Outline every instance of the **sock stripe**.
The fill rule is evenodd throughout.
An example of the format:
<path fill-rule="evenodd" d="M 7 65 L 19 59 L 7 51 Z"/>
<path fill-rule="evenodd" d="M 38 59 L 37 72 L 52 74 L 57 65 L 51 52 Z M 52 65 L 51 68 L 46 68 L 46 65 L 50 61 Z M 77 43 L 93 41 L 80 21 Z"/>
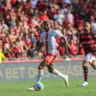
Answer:
<path fill-rule="evenodd" d="M 84 75 L 88 75 L 88 72 L 84 72 Z"/>
<path fill-rule="evenodd" d="M 87 66 L 83 66 L 84 72 L 84 81 L 87 81 L 88 79 L 88 67 Z"/>

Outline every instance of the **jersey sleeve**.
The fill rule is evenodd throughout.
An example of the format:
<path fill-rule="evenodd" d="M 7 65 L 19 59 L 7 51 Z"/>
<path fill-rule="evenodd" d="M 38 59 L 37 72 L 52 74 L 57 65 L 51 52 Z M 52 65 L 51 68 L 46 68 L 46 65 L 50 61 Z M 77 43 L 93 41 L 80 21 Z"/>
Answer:
<path fill-rule="evenodd" d="M 63 35 L 60 31 L 56 30 L 54 31 L 54 35 L 57 39 L 57 37 L 63 37 Z"/>

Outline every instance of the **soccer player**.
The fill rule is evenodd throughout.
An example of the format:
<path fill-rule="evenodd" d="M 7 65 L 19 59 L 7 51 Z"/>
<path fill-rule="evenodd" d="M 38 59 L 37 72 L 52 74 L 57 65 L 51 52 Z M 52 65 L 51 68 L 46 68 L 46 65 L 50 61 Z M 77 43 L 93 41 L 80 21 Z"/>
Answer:
<path fill-rule="evenodd" d="M 38 73 L 36 82 L 38 82 L 42 79 L 43 75 L 43 69 L 47 66 L 49 72 L 54 74 L 62 78 L 64 81 L 67 87 L 68 85 L 68 75 L 65 75 L 63 74 L 53 67 L 54 61 L 56 57 L 57 53 L 57 48 L 58 46 L 56 42 L 56 38 L 58 37 L 62 37 L 64 39 L 65 45 L 64 43 L 66 51 L 67 49 L 67 44 L 65 39 L 63 35 L 60 31 L 51 29 L 51 22 L 49 21 L 45 21 L 44 20 L 43 25 L 45 32 L 42 32 L 40 38 L 41 40 L 39 48 L 40 48 L 40 45 L 41 47 L 43 43 L 45 47 L 45 55 L 44 59 L 40 64 L 38 68 Z M 34 87 L 30 87 L 32 88 L 27 88 L 32 91 L 33 90 L 35 90 Z M 66 52 L 67 54 L 67 51 Z"/>
<path fill-rule="evenodd" d="M 84 49 L 85 53 L 85 58 L 82 64 L 82 65 L 84 72 L 84 83 L 80 86 L 84 87 L 88 85 L 88 80 L 87 82 L 88 78 L 88 67 L 89 63 L 96 71 L 96 57 L 95 59 L 96 51 L 96 44 L 95 46 L 96 40 L 96 36 L 91 30 L 91 26 L 89 22 L 85 22 L 84 25 L 84 33 L 83 31 L 80 35 L 80 47 L 81 45 Z"/>

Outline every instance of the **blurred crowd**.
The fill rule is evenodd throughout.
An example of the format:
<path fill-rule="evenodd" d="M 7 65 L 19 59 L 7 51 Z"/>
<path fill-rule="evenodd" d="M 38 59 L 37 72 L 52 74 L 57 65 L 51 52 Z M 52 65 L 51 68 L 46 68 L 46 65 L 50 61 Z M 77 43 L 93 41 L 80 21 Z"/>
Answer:
<path fill-rule="evenodd" d="M 0 51 L 2 51 L 6 57 L 7 58 L 15 58 L 20 59 L 25 57 L 30 58 L 39 57 L 37 58 L 42 58 L 44 55 L 44 45 L 40 50 L 34 51 L 32 50 L 36 48 L 36 46 L 39 46 L 40 36 L 41 32 L 45 31 L 44 30 L 42 27 L 42 22 L 45 20 L 50 20 L 52 23 L 52 28 L 58 30 L 59 30 L 63 33 L 66 38 L 68 42 L 68 48 L 69 52 L 72 56 L 83 55 L 85 54 L 83 48 L 80 48 L 79 45 L 79 34 L 84 30 L 84 26 L 83 25 L 85 21 L 90 22 L 93 32 L 96 32 L 96 0 L 0 0 Z M 64 46 L 60 46 L 58 48 L 58 53 L 60 56 L 64 56 L 65 52 L 64 50 Z M 60 45 L 61 38 L 57 38 L 57 41 L 59 45 Z"/>

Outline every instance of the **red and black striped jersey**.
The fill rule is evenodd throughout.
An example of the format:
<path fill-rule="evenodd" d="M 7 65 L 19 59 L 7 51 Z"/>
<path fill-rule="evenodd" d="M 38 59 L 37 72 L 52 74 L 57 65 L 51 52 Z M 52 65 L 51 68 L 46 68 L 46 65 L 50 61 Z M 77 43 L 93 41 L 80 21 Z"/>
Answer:
<path fill-rule="evenodd" d="M 96 46 L 95 48 L 96 42 L 96 34 L 95 34 L 92 32 L 83 32 L 85 33 L 81 33 L 80 36 L 80 43 L 84 49 L 85 53 L 85 54 L 90 53 L 95 54 L 96 50 Z"/>

